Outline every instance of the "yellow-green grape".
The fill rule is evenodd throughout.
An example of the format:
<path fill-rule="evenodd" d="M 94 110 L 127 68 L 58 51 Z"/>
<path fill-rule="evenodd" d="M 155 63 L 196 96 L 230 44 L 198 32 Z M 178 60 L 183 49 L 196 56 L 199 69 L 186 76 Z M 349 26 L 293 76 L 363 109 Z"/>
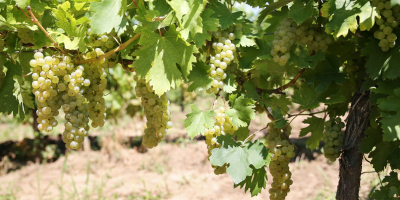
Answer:
<path fill-rule="evenodd" d="M 271 153 L 271 161 L 269 167 L 270 172 L 273 177 L 273 181 L 271 185 L 271 189 L 269 191 L 271 200 L 284 200 L 290 190 L 289 187 L 294 183 L 291 179 L 291 173 L 289 167 L 289 163 L 291 158 L 295 156 L 294 150 L 294 146 L 290 144 L 288 140 L 284 137 L 281 129 L 275 128 L 274 123 L 269 123 L 269 134 L 267 137 L 266 143 Z M 285 133 L 290 136 L 291 127 L 287 126 Z"/>
<path fill-rule="evenodd" d="M 236 46 L 232 43 L 237 37 L 233 31 L 238 32 L 242 30 L 239 26 L 233 27 L 233 26 L 223 31 L 217 31 L 213 33 L 213 40 L 212 49 L 213 47 L 212 53 L 210 56 L 210 65 L 211 67 L 208 75 L 212 78 L 211 88 L 207 89 L 207 93 L 211 94 L 212 93 L 218 93 L 225 86 L 223 81 L 227 78 L 226 70 L 231 64 L 231 63 L 235 62 Z"/>
<path fill-rule="evenodd" d="M 397 28 L 398 26 L 398 21 L 395 21 L 398 19 L 400 12 L 400 6 L 398 5 L 392 6 L 390 2 L 390 0 L 374 0 L 372 1 L 371 2 L 372 6 L 376 7 L 378 12 L 380 16 L 376 18 L 376 24 L 379 28 L 374 32 L 374 37 L 379 40 L 379 47 L 381 47 L 381 50 L 385 52 L 390 50 L 390 48 L 394 48 L 396 44 L 397 36 L 394 32 L 393 34 L 393 28 Z"/>
<path fill-rule="evenodd" d="M 88 40 L 87 46 L 92 47 L 96 47 L 100 48 L 104 51 L 114 48 L 115 46 L 114 38 L 106 35 L 105 34 L 101 35 L 92 35 L 91 33 L 91 29 L 89 28 L 87 32 L 87 42 Z M 112 32 L 112 36 L 113 35 L 116 33 Z"/>
<path fill-rule="evenodd" d="M 26 44 L 29 43 L 33 43 L 33 31 L 29 30 L 31 29 L 25 28 L 17 28 L 17 36 L 21 39 L 22 43 Z"/>
<path fill-rule="evenodd" d="M 57 74 L 56 74 L 51 70 L 52 62 L 46 63 L 45 59 L 48 60 L 52 60 L 52 57 L 44 57 L 43 53 L 39 51 L 34 53 L 34 58 L 30 62 L 31 67 L 33 67 L 32 80 L 33 78 L 32 87 L 32 91 L 35 96 L 37 103 L 38 108 L 36 112 L 38 116 L 37 121 L 38 125 L 38 129 L 41 131 L 50 132 L 58 123 L 54 117 L 59 114 L 60 103 L 58 103 L 59 97 L 56 83 L 53 82 L 53 80 L 58 78 Z"/>
<path fill-rule="evenodd" d="M 344 136 L 342 131 L 341 129 L 345 127 L 345 125 L 341 120 L 339 117 L 335 119 L 329 119 L 331 120 L 325 122 L 325 130 L 323 134 L 323 141 L 325 142 L 325 146 L 323 148 L 325 157 L 329 159 L 330 161 L 334 162 L 340 155 L 341 149 L 343 145 Z"/>
<path fill-rule="evenodd" d="M 274 62 L 276 62 L 281 66 L 285 66 L 287 62 L 290 58 L 290 54 L 289 51 L 295 41 L 294 39 L 296 35 L 296 32 L 297 24 L 287 17 L 286 19 L 282 20 L 276 31 L 274 33 L 274 40 L 272 41 L 273 47 L 273 48 L 270 53 L 272 57 Z"/>
<path fill-rule="evenodd" d="M 143 139 L 142 144 L 148 148 L 152 148 L 158 145 L 158 144 L 164 137 L 167 134 L 168 130 L 172 128 L 173 124 L 170 116 L 171 112 L 169 107 L 170 103 L 165 93 L 160 96 L 156 94 L 151 84 L 144 79 L 139 79 L 135 74 L 134 80 L 136 80 L 137 84 L 135 88 L 136 94 L 137 97 L 141 97 L 141 105 L 143 106 L 145 115 L 147 120 L 146 127 L 144 131 Z"/>
<path fill-rule="evenodd" d="M 209 157 L 210 157 L 212 153 L 210 152 L 215 148 L 220 148 L 222 144 L 219 144 L 217 140 L 217 136 L 224 135 L 228 134 L 233 135 L 236 130 L 238 130 L 237 126 L 232 124 L 232 119 L 225 114 L 225 113 L 227 109 L 223 107 L 219 107 L 219 108 L 215 110 L 216 115 L 214 124 L 213 128 L 209 129 L 206 129 L 204 135 L 206 137 L 206 141 Z M 220 167 L 216 166 L 212 166 L 215 168 L 214 174 L 218 175 L 226 172 L 226 165 Z"/>

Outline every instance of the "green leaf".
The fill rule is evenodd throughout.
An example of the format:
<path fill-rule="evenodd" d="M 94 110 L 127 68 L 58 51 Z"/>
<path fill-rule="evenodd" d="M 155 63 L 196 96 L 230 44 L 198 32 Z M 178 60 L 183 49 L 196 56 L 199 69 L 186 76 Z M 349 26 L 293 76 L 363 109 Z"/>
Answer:
<path fill-rule="evenodd" d="M 400 125 L 399 121 L 400 117 L 400 111 L 395 115 L 390 115 L 390 117 L 385 117 L 382 119 L 381 120 L 383 132 L 383 141 L 391 141 L 398 140 L 400 137 Z"/>
<path fill-rule="evenodd" d="M 397 45 L 392 49 L 387 52 L 384 52 L 376 48 L 379 42 L 379 41 L 375 39 L 371 39 L 365 46 L 362 50 L 362 56 L 366 56 L 367 60 L 365 65 L 369 74 L 372 79 L 376 79 L 382 74 L 384 79 L 394 79 L 400 77 L 400 71 L 398 67 L 398 63 L 400 62 L 400 46 Z"/>
<path fill-rule="evenodd" d="M 172 24 L 165 36 L 162 36 L 146 29 L 142 29 L 142 34 L 139 43 L 143 47 L 132 54 L 139 57 L 133 64 L 136 68 L 136 72 L 142 77 L 147 77 L 147 81 L 151 81 L 156 94 L 160 95 L 168 91 L 171 87 L 174 88 L 180 84 L 183 77 L 187 77 L 192 68 L 192 63 L 197 61 L 193 54 L 197 50 L 194 46 L 187 43 L 181 38 L 173 25 Z M 179 63 L 180 69 L 177 66 Z"/>
<path fill-rule="evenodd" d="M 295 0 L 293 4 L 290 8 L 288 15 L 288 17 L 292 18 L 297 24 L 300 24 L 307 19 L 311 17 L 312 17 L 313 11 L 313 5 L 314 1 Z"/>
<path fill-rule="evenodd" d="M 203 61 L 199 61 L 194 65 L 193 69 L 188 76 L 189 83 L 190 82 L 192 82 L 188 88 L 187 92 L 192 92 L 196 90 L 197 88 L 201 88 L 203 87 L 208 88 L 210 87 L 212 82 L 212 78 L 209 76 L 207 71 L 210 69 L 210 66 L 205 64 Z"/>
<path fill-rule="evenodd" d="M 56 41 L 59 43 L 63 43 L 65 48 L 69 50 L 77 50 L 79 47 L 79 45 L 81 41 L 78 37 L 76 37 L 71 41 L 69 37 L 65 35 L 62 34 L 56 38 Z"/>
<path fill-rule="evenodd" d="M 300 105 L 301 109 L 313 109 L 318 107 L 319 105 L 318 96 L 319 96 L 315 89 L 313 85 L 302 84 L 300 88 L 296 88 L 292 97 L 292 101 L 295 103 L 301 104 Z"/>
<path fill-rule="evenodd" d="M 234 186 L 235 188 L 239 186 L 242 188 L 245 186 L 245 192 L 247 192 L 250 188 L 251 197 L 256 196 L 261 193 L 262 189 L 264 189 L 266 188 L 267 178 L 267 173 L 264 167 L 263 167 L 259 169 L 253 169 L 253 175 L 251 176 L 247 176 L 246 179 L 238 184 L 234 184 Z"/>
<path fill-rule="evenodd" d="M 302 137 L 308 134 L 309 133 L 311 133 L 311 135 L 307 140 L 306 145 L 312 150 L 319 146 L 320 141 L 323 139 L 324 123 L 324 119 L 313 116 L 309 118 L 308 118 L 303 121 L 304 124 L 309 124 L 309 126 L 301 129 L 300 133 L 300 137 Z"/>
<path fill-rule="evenodd" d="M 257 39 L 256 37 L 255 42 L 257 46 L 258 47 L 242 47 L 241 50 L 241 55 L 239 58 L 239 67 L 243 69 L 247 69 L 251 68 L 253 61 L 257 59 L 255 58 L 265 55 L 269 55 L 269 53 L 271 50 L 270 46 L 269 46 L 265 40 Z"/>
<path fill-rule="evenodd" d="M 258 25 L 262 23 L 267 16 L 273 11 L 284 6 L 285 5 L 293 1 L 294 0 L 280 0 L 276 2 L 273 2 L 267 5 L 265 9 L 261 11 L 258 17 L 257 22 Z M 278 23 L 277 21 L 276 23 Z"/>
<path fill-rule="evenodd" d="M 231 93 L 235 91 L 236 91 L 237 84 L 236 81 L 236 75 L 232 74 L 233 73 L 228 73 L 227 78 L 222 82 L 224 82 L 223 91 L 227 93 Z"/>
<path fill-rule="evenodd" d="M 341 65 L 337 56 L 327 54 L 325 60 L 319 62 L 315 69 L 304 73 L 303 77 L 310 83 L 316 83 L 315 91 L 318 93 L 321 93 L 327 90 L 333 82 L 339 83 L 340 84 L 344 83 L 346 79 L 346 75 L 344 73 L 340 73 L 340 69 Z"/>
<path fill-rule="evenodd" d="M 21 70 L 20 66 L 11 62 L 6 62 L 4 66 L 8 69 L 6 76 L 4 80 L 3 85 L 0 89 L 0 113 L 5 113 L 6 115 L 13 114 L 15 117 L 18 113 L 19 109 L 19 105 L 17 100 L 15 96 L 13 95 L 14 85 L 15 82 L 13 78 L 15 76 L 20 76 L 21 74 Z"/>
<path fill-rule="evenodd" d="M 90 6 L 89 11 L 93 13 L 90 24 L 91 26 L 91 30 L 92 34 L 101 34 L 110 32 L 115 27 L 120 27 L 126 10 L 126 5 L 127 1 L 115 0 L 104 0 L 101 2 L 92 2 Z"/>
<path fill-rule="evenodd" d="M 248 127 L 239 127 L 238 130 L 235 131 L 234 136 L 236 136 L 236 139 L 240 141 L 244 141 L 249 135 L 250 131 Z"/>
<path fill-rule="evenodd" d="M 205 45 L 206 43 L 206 41 L 211 41 L 212 36 L 211 33 L 218 30 L 219 22 L 220 21 L 216 18 L 211 17 L 214 13 L 215 12 L 210 9 L 206 9 L 201 15 L 203 22 L 202 32 L 196 33 L 193 40 L 198 48 Z"/>
<path fill-rule="evenodd" d="M 211 6 L 210 5 L 211 9 L 216 13 L 211 16 L 217 18 L 218 18 L 222 30 L 229 28 L 229 26 L 235 23 L 237 19 L 241 16 L 243 12 L 236 12 L 232 13 L 225 5 L 219 2 L 215 1 L 214 0 Z"/>
<path fill-rule="evenodd" d="M 299 55 L 292 53 L 289 61 L 290 62 L 296 63 L 299 68 L 309 68 L 314 69 L 314 68 L 318 63 L 320 61 L 325 60 L 325 54 L 321 51 L 320 50 L 315 53 L 315 55 L 310 55 L 307 50 L 306 48 L 300 47 L 300 51 Z"/>
<path fill-rule="evenodd" d="M 26 81 L 20 76 L 15 75 L 13 78 L 15 82 L 14 83 L 13 95 L 17 98 L 18 101 L 20 106 L 23 108 L 24 105 L 28 106 L 30 108 L 34 108 L 34 102 L 32 94 L 32 88 L 30 82 Z M 23 110 L 25 114 L 27 113 Z"/>
<path fill-rule="evenodd" d="M 242 46 L 243 47 L 250 47 L 256 45 L 255 40 L 254 42 L 254 37 L 249 36 L 245 35 L 241 35 L 243 36 L 237 41 L 236 39 L 235 42 L 236 46 L 238 47 Z"/>
<path fill-rule="evenodd" d="M 375 9 L 371 7 L 369 1 L 362 1 L 340 0 L 339 0 L 325 2 L 323 5 L 321 11 L 324 17 L 328 17 L 331 15 L 333 15 L 331 20 L 326 24 L 326 31 L 333 32 L 335 37 L 337 38 L 340 36 L 347 36 L 349 30 L 354 33 L 355 33 L 358 27 L 357 20 L 357 16 L 361 17 L 360 18 L 360 29 L 365 30 L 369 30 L 374 24 L 376 13 Z"/>
<path fill-rule="evenodd" d="M 181 23 L 182 30 L 180 31 L 182 38 L 186 40 L 189 36 L 190 33 L 191 39 L 195 37 L 196 33 L 202 33 L 203 29 L 202 19 L 200 15 L 207 1 L 203 0 L 186 0 L 188 1 L 180 0 L 173 0 L 169 2 L 168 2 L 175 11 L 179 21 L 183 21 Z"/>
<path fill-rule="evenodd" d="M 400 144 L 400 141 L 396 141 L 394 142 L 382 142 L 376 145 L 375 149 L 370 153 L 368 157 L 371 158 L 371 164 L 372 164 L 375 171 L 379 172 L 383 170 L 386 166 L 388 161 L 388 159 L 391 153 L 398 149 Z"/>
<path fill-rule="evenodd" d="M 30 0 L 15 0 L 17 5 L 22 8 L 24 9 L 30 4 Z"/>
<path fill-rule="evenodd" d="M 187 117 L 184 121 L 184 126 L 187 130 L 188 134 L 192 139 L 196 136 L 202 134 L 200 135 L 204 135 L 205 128 L 210 129 L 214 126 L 214 122 L 213 117 L 216 116 L 215 112 L 211 110 L 212 111 L 208 111 L 202 112 L 196 105 L 192 104 L 191 106 L 192 112 L 186 115 Z"/>
<path fill-rule="evenodd" d="M 232 118 L 232 124 L 242 127 L 246 126 L 249 124 L 251 120 L 255 118 L 254 105 L 254 100 L 247 98 L 244 97 L 244 95 L 240 96 L 241 97 L 236 98 L 236 95 L 232 95 L 231 94 L 230 99 L 231 108 L 226 111 L 227 115 Z"/>
<path fill-rule="evenodd" d="M 374 147 L 380 142 L 382 141 L 382 130 L 380 129 L 375 129 L 371 127 L 368 127 L 368 128 L 365 133 L 366 133 L 367 137 L 363 138 L 360 144 L 360 152 L 367 154 L 367 153 L 371 152 Z"/>
<path fill-rule="evenodd" d="M 218 137 L 218 142 L 222 144 L 222 147 L 213 149 L 211 153 L 210 160 L 211 164 L 217 166 L 222 166 L 226 163 L 229 163 L 229 166 L 227 167 L 227 171 L 230 176 L 235 184 L 238 184 L 245 180 L 247 176 L 252 176 L 253 172 L 251 165 L 256 169 L 263 168 L 267 161 L 268 151 L 265 146 L 265 145 L 256 140 L 254 143 L 249 142 L 240 147 L 240 144 L 233 141 L 231 136 L 222 136 L 222 135 Z M 225 141 L 229 141 L 227 145 Z"/>

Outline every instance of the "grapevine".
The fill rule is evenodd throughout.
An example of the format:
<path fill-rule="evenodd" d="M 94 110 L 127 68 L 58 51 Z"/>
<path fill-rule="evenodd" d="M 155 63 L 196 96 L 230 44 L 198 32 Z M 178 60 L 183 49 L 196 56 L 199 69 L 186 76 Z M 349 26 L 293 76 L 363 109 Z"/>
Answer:
<path fill-rule="evenodd" d="M 0 113 L 28 123 L 33 123 L 41 133 L 57 132 L 59 114 L 64 113 L 64 129 L 61 134 L 67 149 L 80 149 L 91 128 L 102 127 L 107 123 L 107 118 L 121 116 L 124 108 L 132 115 L 142 107 L 147 120 L 142 139 L 142 145 L 153 149 L 171 132 L 172 124 L 170 104 L 166 94 L 172 90 L 181 91 L 186 101 L 209 99 L 217 101 L 223 98 L 224 106 L 217 108 L 204 108 L 191 104 L 183 124 L 190 138 L 205 136 L 208 157 L 215 174 L 228 173 L 236 187 L 240 187 L 253 196 L 258 195 L 266 188 L 268 168 L 272 176 L 272 186 L 269 192 L 270 199 L 284 199 L 289 197 L 290 187 L 293 183 L 289 163 L 294 156 L 295 145 L 290 142 L 291 123 L 299 115 L 305 116 L 299 137 L 309 136 L 305 144 L 310 150 L 319 149 L 321 140 L 326 144 L 322 150 L 328 162 L 340 161 L 340 179 L 336 198 L 341 200 L 358 199 L 359 183 L 351 181 L 360 180 L 363 155 L 378 174 L 388 168 L 392 171 L 390 178 L 383 179 L 370 196 L 371 199 L 394 199 L 400 187 L 396 172 L 400 167 L 397 159 L 399 150 L 400 86 L 400 73 L 398 69 L 400 54 L 398 42 L 400 10 L 400 2 L 385 0 L 357 1 L 353 0 L 309 1 L 238 1 L 260 12 L 244 12 L 232 1 L 189 1 L 170 0 L 161 2 L 106 0 L 85 2 L 75 1 L 18 0 L 0 2 Z M 267 114 L 266 126 L 256 131 L 250 128 L 258 114 Z M 346 125 L 340 120 L 347 116 Z M 204 90 L 209 94 L 195 93 Z M 268 133 L 260 134 L 269 127 Z"/>

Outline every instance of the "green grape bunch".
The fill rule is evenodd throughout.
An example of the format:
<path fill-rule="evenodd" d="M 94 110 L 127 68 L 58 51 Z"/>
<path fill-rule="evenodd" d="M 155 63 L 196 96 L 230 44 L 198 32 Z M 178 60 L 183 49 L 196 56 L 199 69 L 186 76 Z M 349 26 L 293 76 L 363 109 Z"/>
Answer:
<path fill-rule="evenodd" d="M 110 50 L 115 47 L 114 37 L 110 37 L 105 34 L 99 35 L 95 35 L 91 33 L 91 29 L 89 28 L 87 32 L 88 37 L 87 35 L 86 39 L 88 40 L 87 46 L 90 47 L 95 47 L 100 48 L 104 51 L 106 51 Z"/>
<path fill-rule="evenodd" d="M 299 26 L 290 18 L 284 18 L 281 22 L 277 29 L 274 33 L 274 38 L 272 42 L 273 48 L 269 54 L 273 57 L 273 61 L 277 63 L 281 66 L 285 66 L 290 58 L 290 50 L 295 44 L 299 44 L 304 45 L 308 49 L 309 53 L 320 50 L 326 52 L 329 44 L 333 41 L 332 37 L 326 33 L 315 31 L 318 28 L 313 25 L 308 23 L 310 22 L 305 22 Z"/>
<path fill-rule="evenodd" d="M 212 54 L 210 57 L 210 66 L 211 66 L 210 70 L 209 75 L 212 79 L 211 87 L 205 91 L 210 94 L 213 93 L 218 93 L 225 86 L 223 81 L 227 78 L 226 70 L 232 62 L 235 62 L 235 58 L 236 48 L 235 44 L 232 42 L 237 38 L 234 32 L 240 32 L 242 27 L 240 23 L 234 27 L 232 26 L 226 30 L 222 31 L 217 31 L 213 33 Z"/>
<path fill-rule="evenodd" d="M 54 118 L 59 115 L 59 109 L 63 110 L 65 114 L 65 129 L 63 133 L 63 139 L 68 149 L 81 149 L 84 138 L 87 135 L 90 128 L 88 119 L 92 120 L 91 126 L 95 128 L 103 126 L 105 122 L 105 108 L 103 94 L 107 84 L 105 68 L 107 67 L 104 60 L 97 61 L 86 65 L 81 65 L 75 66 L 72 61 L 70 56 L 45 56 L 39 51 L 34 53 L 34 59 L 30 60 L 30 64 L 33 68 L 32 75 L 33 80 L 32 85 L 32 91 L 36 98 L 38 108 L 36 113 L 37 115 L 38 129 L 41 131 L 50 132 L 58 125 L 58 121 Z M 98 56 L 105 54 L 99 48 L 94 51 L 88 53 L 89 55 L 95 54 Z M 90 56 L 85 56 L 88 60 Z"/>
<path fill-rule="evenodd" d="M 167 134 L 168 130 L 172 128 L 173 124 L 171 120 L 171 114 L 169 106 L 170 102 L 167 97 L 165 93 L 160 96 L 156 95 L 152 85 L 144 79 L 139 79 L 135 74 L 134 79 L 137 83 L 135 88 L 136 96 L 141 98 L 141 105 L 143 106 L 145 115 L 147 120 L 146 127 L 144 131 L 143 141 L 142 144 L 147 147 L 150 148 L 156 147 L 158 144 L 164 137 Z"/>
<path fill-rule="evenodd" d="M 333 162 L 340 156 L 340 152 L 343 145 L 344 136 L 342 131 L 340 130 L 345 127 L 345 125 L 341 120 L 339 117 L 335 119 L 329 119 L 331 120 L 325 122 L 325 130 L 323 134 L 323 140 L 325 143 L 324 149 L 323 147 L 325 157 L 329 159 L 329 160 Z"/>
<path fill-rule="evenodd" d="M 398 19 L 400 12 L 400 5 L 391 6 L 391 0 L 373 0 L 371 2 L 372 6 L 376 7 L 380 17 L 376 19 L 376 24 L 379 28 L 374 33 L 374 37 L 379 40 L 379 46 L 381 50 L 385 52 L 392 48 L 396 45 L 397 35 L 393 31 L 393 29 L 397 28 L 399 24 Z"/>
<path fill-rule="evenodd" d="M 219 108 L 215 110 L 216 114 L 215 120 L 213 128 L 209 129 L 206 128 L 205 131 L 204 136 L 206 137 L 206 141 L 209 158 L 212 154 L 211 151 L 215 148 L 220 148 L 222 144 L 219 144 L 217 140 L 217 136 L 224 135 L 228 134 L 233 135 L 236 130 L 238 130 L 237 126 L 232 124 L 232 119 L 225 114 L 225 113 L 227 109 L 224 107 L 219 107 Z M 222 174 L 226 172 L 226 165 L 224 165 L 220 167 L 216 166 L 212 167 L 215 168 L 214 173 L 217 175 Z"/>
<path fill-rule="evenodd" d="M 270 127 L 266 142 L 271 150 L 271 161 L 269 165 L 270 172 L 273 177 L 272 187 L 269 191 L 271 200 L 284 200 L 290 190 L 289 186 L 293 184 L 293 182 L 291 179 L 291 173 L 289 167 L 289 163 L 291 158 L 295 156 L 294 150 L 294 146 L 284 137 L 281 129 L 275 128 L 274 122 L 269 124 Z M 290 133 L 292 127 L 287 126 L 285 133 Z"/>

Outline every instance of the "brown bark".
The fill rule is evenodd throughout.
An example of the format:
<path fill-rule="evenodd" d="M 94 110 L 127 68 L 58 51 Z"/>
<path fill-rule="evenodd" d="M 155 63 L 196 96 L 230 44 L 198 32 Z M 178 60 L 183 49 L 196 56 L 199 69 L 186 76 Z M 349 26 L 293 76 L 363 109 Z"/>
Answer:
<path fill-rule="evenodd" d="M 339 181 L 337 190 L 336 199 L 341 200 L 355 200 L 359 199 L 360 177 L 361 177 L 362 165 L 363 154 L 359 152 L 359 147 L 361 140 L 364 136 L 364 133 L 368 124 L 368 119 L 370 110 L 369 99 L 369 91 L 360 91 L 361 85 L 360 82 L 357 92 L 354 94 L 346 126 L 344 146 L 342 152 L 339 162 L 340 162 Z"/>

